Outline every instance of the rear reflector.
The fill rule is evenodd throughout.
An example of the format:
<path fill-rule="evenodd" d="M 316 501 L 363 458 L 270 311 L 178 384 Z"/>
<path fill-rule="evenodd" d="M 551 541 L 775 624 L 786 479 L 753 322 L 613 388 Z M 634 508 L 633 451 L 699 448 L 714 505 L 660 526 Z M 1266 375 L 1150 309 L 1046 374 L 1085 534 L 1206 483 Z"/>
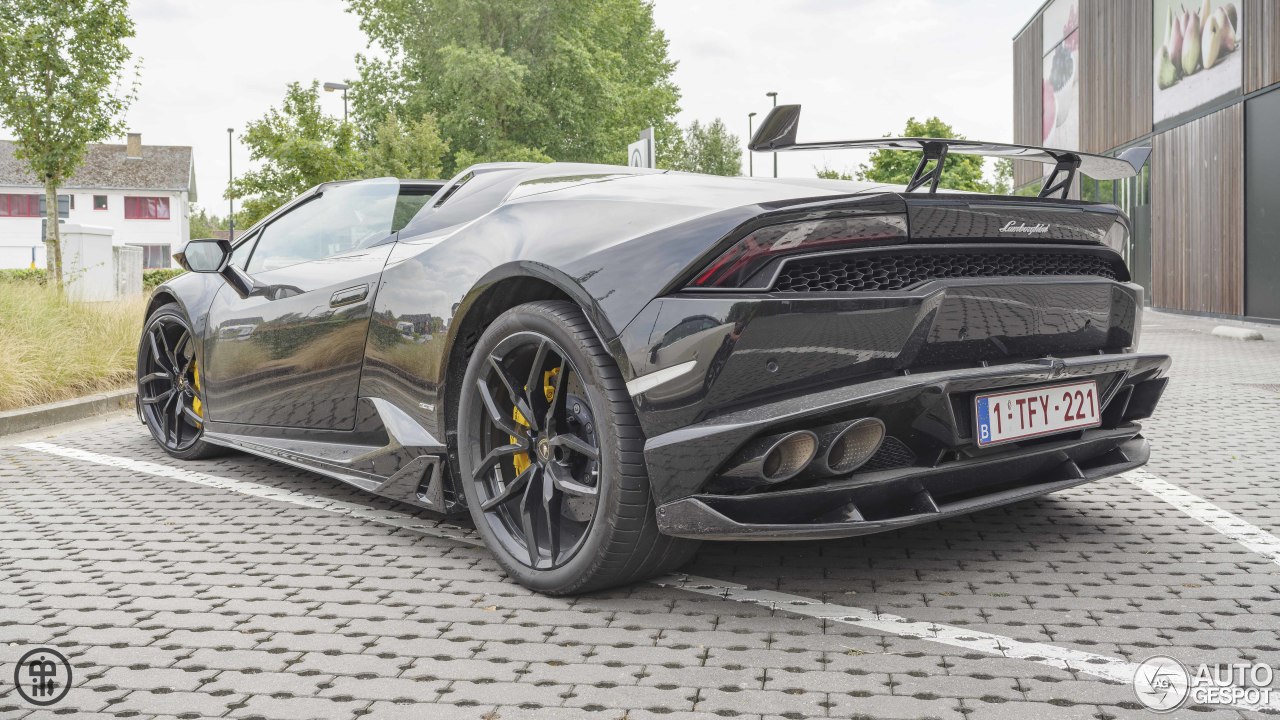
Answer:
<path fill-rule="evenodd" d="M 885 240 L 905 239 L 907 235 L 907 223 L 904 215 L 867 216 L 830 218 L 773 225 L 757 229 L 744 237 L 723 253 L 692 280 L 691 287 L 702 288 L 726 288 L 745 287 L 753 275 L 776 257 L 781 255 L 858 246 Z"/>

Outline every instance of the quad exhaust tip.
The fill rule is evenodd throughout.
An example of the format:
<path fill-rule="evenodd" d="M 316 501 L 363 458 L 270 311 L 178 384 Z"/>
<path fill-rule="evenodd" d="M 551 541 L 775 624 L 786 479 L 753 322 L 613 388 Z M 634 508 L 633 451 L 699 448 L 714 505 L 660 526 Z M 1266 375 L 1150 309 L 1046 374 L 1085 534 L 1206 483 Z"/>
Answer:
<path fill-rule="evenodd" d="M 824 451 L 818 461 L 819 469 L 826 474 L 835 475 L 847 474 L 862 466 L 876 454 L 884 440 L 886 433 L 883 422 L 875 418 L 864 418 L 842 426 L 836 426 L 824 434 L 821 444 Z"/>
<path fill-rule="evenodd" d="M 803 471 L 814 459 L 818 445 L 817 437 L 812 431 L 795 431 L 786 435 L 771 447 L 764 457 L 761 470 L 762 479 L 772 483 L 780 482 L 791 478 Z"/>
<path fill-rule="evenodd" d="M 809 430 L 798 430 L 760 438 L 743 448 L 735 457 L 730 467 L 721 474 L 721 478 L 742 487 L 764 484 L 775 484 L 790 480 L 809 469 L 814 476 L 832 476 L 852 473 L 872 458 L 879 450 L 886 436 L 886 430 L 882 421 L 875 418 L 865 418 L 819 428 L 820 434 Z"/>
<path fill-rule="evenodd" d="M 773 484 L 789 480 L 807 468 L 816 457 L 819 443 L 817 435 L 810 430 L 800 430 L 760 439 L 749 445 L 737 456 L 735 464 L 723 473 L 722 477 Z"/>

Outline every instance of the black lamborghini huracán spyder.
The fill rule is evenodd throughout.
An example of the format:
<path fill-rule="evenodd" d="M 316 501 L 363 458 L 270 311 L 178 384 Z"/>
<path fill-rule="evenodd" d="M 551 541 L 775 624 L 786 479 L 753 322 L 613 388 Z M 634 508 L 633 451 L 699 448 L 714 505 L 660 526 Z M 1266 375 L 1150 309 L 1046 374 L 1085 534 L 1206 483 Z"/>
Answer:
<path fill-rule="evenodd" d="M 138 356 L 138 409 L 155 440 L 174 458 L 200 458 L 230 447 L 321 473 L 383 496 L 442 513 L 469 513 L 484 541 L 514 579 L 544 593 L 565 594 L 627 583 L 676 568 L 691 557 L 699 540 L 822 539 L 884 531 L 1034 497 L 1141 466 L 1150 453 L 1138 421 L 1151 415 L 1166 384 L 1167 356 L 1137 353 L 1143 297 L 1119 254 L 1130 225 L 1117 207 L 1065 199 L 1076 174 L 1111 180 L 1137 174 L 1149 151 L 1142 147 L 1114 157 L 1006 144 L 912 138 L 797 143 L 798 106 L 779 106 L 751 141 L 757 152 L 857 147 L 917 151 L 921 162 L 906 187 L 811 179 L 730 178 L 622 167 L 565 163 L 475 165 L 447 182 L 385 179 L 321 184 L 278 210 L 235 240 L 192 240 L 176 258 L 189 271 L 157 289 L 151 301 Z M 960 152 L 1046 163 L 1051 170 L 1038 197 L 1009 197 L 936 191 L 947 156 Z"/>

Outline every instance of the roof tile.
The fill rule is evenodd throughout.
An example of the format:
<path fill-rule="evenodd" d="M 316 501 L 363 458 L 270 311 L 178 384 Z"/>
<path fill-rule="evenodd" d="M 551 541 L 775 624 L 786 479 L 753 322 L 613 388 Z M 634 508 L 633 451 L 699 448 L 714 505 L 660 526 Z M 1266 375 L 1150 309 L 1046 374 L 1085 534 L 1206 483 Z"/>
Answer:
<path fill-rule="evenodd" d="M 193 153 L 190 146 L 142 145 L 142 158 L 132 159 L 126 158 L 126 146 L 122 144 L 90 144 L 84 163 L 76 173 L 61 185 L 59 189 L 111 189 L 189 191 L 194 195 Z M 15 155 L 15 142 L 0 140 L 0 185 L 41 187 L 41 183 Z"/>

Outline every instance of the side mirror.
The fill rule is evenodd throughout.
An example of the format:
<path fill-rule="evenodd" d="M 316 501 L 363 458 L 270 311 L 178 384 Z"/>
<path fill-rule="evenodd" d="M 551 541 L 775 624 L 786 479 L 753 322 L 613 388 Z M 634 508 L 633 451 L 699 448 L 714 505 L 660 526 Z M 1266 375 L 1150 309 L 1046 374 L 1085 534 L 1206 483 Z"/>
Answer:
<path fill-rule="evenodd" d="M 199 273 L 220 273 L 230 260 L 232 249 L 229 240 L 212 238 L 210 239 L 194 239 L 188 242 L 181 252 L 174 254 L 174 258 L 180 266 L 189 271 Z"/>
<path fill-rule="evenodd" d="M 189 271 L 197 273 L 217 273 L 243 298 L 253 294 L 257 285 L 244 271 L 230 263 L 233 249 L 229 240 L 212 238 L 210 239 L 194 239 L 188 242 L 184 248 L 173 256 L 180 266 Z"/>

